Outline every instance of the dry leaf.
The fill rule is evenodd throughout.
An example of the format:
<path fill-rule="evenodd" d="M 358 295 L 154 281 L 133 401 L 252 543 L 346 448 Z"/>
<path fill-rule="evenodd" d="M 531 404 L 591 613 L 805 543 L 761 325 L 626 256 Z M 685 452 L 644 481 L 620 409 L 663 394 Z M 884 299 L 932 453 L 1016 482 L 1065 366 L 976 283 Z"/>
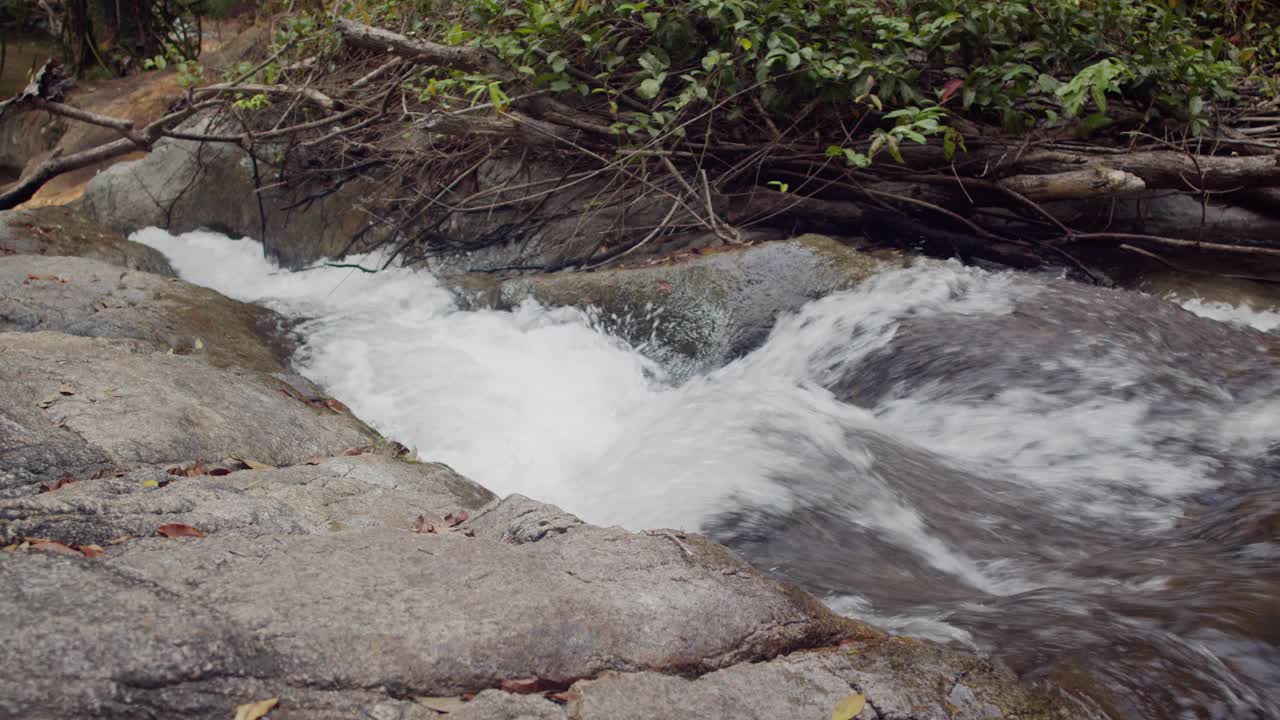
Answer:
<path fill-rule="evenodd" d="M 196 337 L 194 341 L 194 349 L 197 351 L 204 349 L 204 344 L 201 338 Z"/>
<path fill-rule="evenodd" d="M 833 710 L 831 716 L 831 720 L 852 720 L 866 707 L 866 700 L 864 694 L 856 693 L 847 696 L 838 703 Z"/>
<path fill-rule="evenodd" d="M 207 473 L 205 466 L 197 460 L 189 467 L 185 471 L 185 475 L 188 477 L 197 477 Z"/>
<path fill-rule="evenodd" d="M 412 528 L 415 533 L 435 533 L 436 531 L 434 527 L 427 519 L 425 515 L 420 515 L 414 523 Z"/>
<path fill-rule="evenodd" d="M 170 538 L 183 537 L 205 537 L 204 533 L 197 529 L 188 525 L 177 523 L 170 523 L 158 527 L 156 531 L 158 535 Z"/>
<path fill-rule="evenodd" d="M 142 487 L 147 488 L 159 488 L 159 482 L 153 479 L 143 480 Z"/>
<path fill-rule="evenodd" d="M 87 545 L 81 545 L 75 546 L 75 549 L 88 558 L 95 558 L 101 556 L 104 552 L 103 548 L 95 544 L 91 544 Z"/>
<path fill-rule="evenodd" d="M 48 540 L 35 542 L 30 545 L 30 549 L 39 551 L 48 552 L 66 555 L 79 556 L 79 552 L 64 544 L 59 542 Z"/>
<path fill-rule="evenodd" d="M 444 518 L 449 527 L 455 527 L 464 522 L 469 518 L 469 513 L 465 510 L 461 510 L 454 513 L 447 514 Z"/>
<path fill-rule="evenodd" d="M 465 706 L 465 702 L 459 697 L 431 697 L 424 696 L 420 697 L 416 697 L 415 701 L 438 713 L 447 714 L 461 710 Z"/>
<path fill-rule="evenodd" d="M 500 686 L 503 691 L 516 694 L 530 694 L 538 692 L 539 681 L 536 677 L 532 678 L 508 679 L 502 681 Z"/>
<path fill-rule="evenodd" d="M 373 448 L 370 446 L 356 446 L 346 450 L 341 454 L 344 456 L 357 456 L 371 452 Z"/>
<path fill-rule="evenodd" d="M 224 476 L 230 474 L 230 470 L 225 468 L 217 467 L 208 470 L 207 474 L 211 476 Z"/>
<path fill-rule="evenodd" d="M 279 702 L 278 697 L 269 699 L 240 705 L 236 706 L 236 712 L 234 720 L 258 720 L 268 714 Z"/>
<path fill-rule="evenodd" d="M 244 465 L 248 468 L 253 470 L 276 469 L 276 466 L 239 456 L 232 456 L 232 459 Z"/>
<path fill-rule="evenodd" d="M 78 390 L 72 385 L 68 383 L 63 383 L 59 389 L 59 393 L 64 396 L 69 396 L 77 394 Z"/>
<path fill-rule="evenodd" d="M 76 478 L 68 474 L 60 478 L 51 484 L 44 481 L 40 482 L 39 491 L 41 494 L 57 490 L 64 486 L 78 482 Z"/>
<path fill-rule="evenodd" d="M 126 535 L 108 541 L 108 545 L 113 545 L 111 546 L 122 544 L 131 540 L 134 539 L 134 536 Z"/>

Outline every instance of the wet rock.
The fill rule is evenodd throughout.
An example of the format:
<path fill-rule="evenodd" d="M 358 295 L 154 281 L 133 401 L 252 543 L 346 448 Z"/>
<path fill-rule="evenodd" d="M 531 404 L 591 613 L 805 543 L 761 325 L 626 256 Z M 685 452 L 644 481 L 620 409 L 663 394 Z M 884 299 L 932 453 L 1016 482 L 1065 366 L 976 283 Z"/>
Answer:
<path fill-rule="evenodd" d="M 86 338 L 51 332 L 0 333 L 0 361 L 7 370 L 0 377 L 0 486 L 0 498 L 34 493 L 41 481 L 52 482 L 67 474 L 80 478 L 106 468 L 127 469 L 143 465 L 216 460 L 232 455 L 249 457 L 274 465 L 292 465 L 313 457 L 338 454 L 351 447 L 372 442 L 374 433 L 347 412 L 309 405 L 306 396 L 283 380 L 252 370 L 215 368 L 196 358 L 157 352 L 153 345 L 138 340 Z"/>
<path fill-rule="evenodd" d="M 249 155 L 233 144 L 204 144 L 173 139 L 161 141 L 144 159 L 119 163 L 100 173 L 88 184 L 80 204 L 86 215 L 124 235 L 152 225 L 178 233 L 204 228 L 263 240 L 269 252 L 287 267 L 301 267 L 317 259 L 343 253 L 359 234 L 372 241 L 377 236 L 367 232 L 371 218 L 358 207 L 370 192 L 370 185 L 362 179 L 331 187 L 301 182 L 287 189 L 268 190 L 255 194 L 254 171 Z M 208 121 L 198 120 L 183 127 L 194 132 L 209 132 Z M 267 223 L 264 229 L 255 197 L 262 197 Z"/>
<path fill-rule="evenodd" d="M 218 367 L 231 366 L 273 372 L 285 370 L 289 349 L 277 331 L 283 321 L 277 314 L 264 308 L 232 300 L 216 292 L 171 278 L 144 272 L 134 272 L 96 260 L 67 257 L 18 256 L 0 257 L 0 331 L 55 331 L 80 336 L 133 338 L 149 342 L 158 350 L 199 357 Z"/>
<path fill-rule="evenodd" d="M 510 279 L 483 290 L 483 280 L 460 280 L 478 302 L 508 308 L 530 298 L 547 305 L 595 308 L 602 325 L 635 345 L 643 345 L 661 361 L 711 367 L 742 355 L 761 344 L 779 315 L 796 310 L 810 300 L 852 286 L 895 263 L 894 256 L 858 252 L 825 236 L 807 235 L 789 240 L 710 252 L 668 264 L 595 271 L 526 276 Z"/>
<path fill-rule="evenodd" d="M 280 696 L 286 709 L 295 693 L 307 699 L 310 714 L 283 712 L 281 717 L 353 717 L 387 700 L 477 692 L 511 679 L 532 677 L 562 684 L 610 670 L 705 672 L 855 636 L 875 636 L 864 626 L 835 616 L 803 593 L 763 577 L 710 541 L 690 536 L 682 547 L 664 538 L 582 525 L 564 534 L 516 546 L 456 531 L 428 534 L 382 528 L 313 535 L 264 535 L 251 529 L 232 529 L 200 539 L 142 538 L 111 547 L 94 561 L 27 551 L 0 554 L 0 581 L 23 592 L 0 597 L 7 641 L 0 648 L 0 662 L 24 670 L 0 688 L 0 707 L 7 715 L 27 717 L 135 716 L 140 706 L 159 716 L 224 717 L 230 702 Z M 406 706 L 387 706 L 379 711 L 403 717 Z M 352 714 L 353 700 L 369 703 Z"/>
<path fill-rule="evenodd" d="M 51 206 L 26 210 L 0 212 L 0 256 L 18 254 L 84 257 L 128 269 L 175 277 L 175 272 L 161 253 L 149 247 L 129 241 L 122 236 L 91 221 L 68 207 Z"/>
<path fill-rule="evenodd" d="M 353 528 L 409 528 L 418 516 L 425 515 L 432 524 L 444 528 L 443 516 L 461 509 L 475 511 L 494 498 L 489 491 L 441 465 L 398 460 L 381 454 L 331 457 L 280 469 L 241 470 L 218 476 L 183 477 L 168 473 L 166 468 L 148 468 L 117 477 L 85 480 L 36 496 L 0 500 L 0 545 L 27 537 L 47 538 L 69 545 L 101 544 L 126 536 L 152 536 L 162 524 L 182 523 L 209 533 L 240 529 L 276 534 L 317 534 Z M 211 464 L 208 468 L 239 467 L 239 463 Z"/>

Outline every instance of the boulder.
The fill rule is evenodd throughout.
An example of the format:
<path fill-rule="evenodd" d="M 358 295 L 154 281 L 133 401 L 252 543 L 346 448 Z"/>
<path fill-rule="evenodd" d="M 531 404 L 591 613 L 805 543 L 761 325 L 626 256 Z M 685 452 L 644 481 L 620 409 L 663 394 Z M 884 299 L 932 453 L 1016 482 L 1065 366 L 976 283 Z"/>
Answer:
<path fill-rule="evenodd" d="M 194 142 L 166 138 L 140 160 L 118 163 L 98 174 L 86 187 L 80 206 L 87 216 L 124 235 L 148 226 L 162 227 L 176 234 L 198 229 L 210 229 L 236 236 L 250 236 L 262 240 L 270 252 L 284 267 L 302 267 L 317 259 L 341 254 L 359 236 L 373 241 L 378 235 L 369 216 L 358 208 L 371 191 L 371 182 L 357 179 L 327 187 L 316 182 L 298 182 L 287 188 L 270 189 L 255 194 L 254 169 L 250 156 L 235 144 Z M 194 132 L 210 132 L 208 120 L 198 120 L 183 127 Z M 256 199 L 261 197 L 266 218 L 265 229 Z M 259 173 L 270 172 L 260 164 Z"/>
<path fill-rule="evenodd" d="M 0 661 L 21 670 L 0 687 L 0 714 L 30 718 L 171 716 L 223 718 L 236 703 L 278 697 L 283 701 L 272 717 L 429 717 L 412 698 L 462 695 L 516 681 L 559 687 L 608 671 L 701 674 L 846 639 L 875 640 L 881 633 L 833 614 L 806 594 L 761 575 L 706 538 L 668 533 L 638 534 L 583 525 L 518 546 L 470 533 L 465 525 L 431 533 L 384 527 L 311 534 L 280 534 L 245 526 L 218 528 L 204 538 L 142 538 L 107 547 L 105 555 L 94 559 L 46 554 L 26 548 L 0 554 L 0 582 L 22 591 L 0 597 L 7 641 L 0 646 Z M 182 492 L 184 480 L 151 493 Z M 219 502 L 209 498 L 194 504 L 193 513 Z"/>
<path fill-rule="evenodd" d="M 309 394 L 272 375 L 250 369 L 216 368 L 197 358 L 157 351 L 153 344 L 131 339 L 86 338 L 52 332 L 0 333 L 0 361 L 6 368 L 0 386 L 0 498 L 35 493 L 40 482 L 51 483 L 68 474 L 78 479 L 104 470 L 189 461 L 213 461 L 229 456 L 249 457 L 273 465 L 289 465 L 372 442 L 376 434 L 336 403 L 309 403 Z"/>
<path fill-rule="evenodd" d="M 126 269 L 168 276 L 177 275 L 160 252 L 141 244 L 130 242 L 122 236 L 87 219 L 68 207 L 50 206 L 32 209 L 0 212 L 0 256 L 19 254 L 34 255 L 83 257 L 115 265 Z"/>
<path fill-rule="evenodd" d="M 134 272 L 101 261 L 69 257 L 16 256 L 0 257 L 0 331 L 55 331 L 79 336 L 131 338 L 146 341 L 158 350 L 199 357 L 218 367 L 238 367 L 278 373 L 286 368 L 290 348 L 279 330 L 284 321 L 280 316 L 264 308 L 232 300 L 216 292 L 169 277 L 143 272 Z"/>
<path fill-rule="evenodd" d="M 464 298 L 476 304 L 510 308 L 529 298 L 546 305 L 591 308 L 603 326 L 636 346 L 644 346 L 650 355 L 670 366 L 715 367 L 746 353 L 763 343 L 779 314 L 795 311 L 808 301 L 854 285 L 902 260 L 894 254 L 860 252 L 823 235 L 806 235 L 788 240 L 705 252 L 668 263 L 594 271 L 522 276 L 502 281 L 473 276 L 455 277 L 452 281 Z"/>

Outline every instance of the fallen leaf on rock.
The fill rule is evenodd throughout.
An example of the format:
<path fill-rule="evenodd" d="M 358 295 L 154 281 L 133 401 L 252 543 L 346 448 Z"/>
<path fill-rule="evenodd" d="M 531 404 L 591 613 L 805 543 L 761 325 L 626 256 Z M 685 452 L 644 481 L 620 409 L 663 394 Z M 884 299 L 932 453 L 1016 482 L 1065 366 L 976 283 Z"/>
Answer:
<path fill-rule="evenodd" d="M 431 697 L 423 696 L 415 698 L 416 702 L 438 713 L 447 714 L 461 710 L 465 706 L 465 702 L 459 697 Z"/>
<path fill-rule="evenodd" d="M 156 531 L 159 535 L 170 538 L 183 537 L 205 537 L 204 533 L 197 529 L 191 526 L 179 523 L 170 523 L 158 527 Z"/>
<path fill-rule="evenodd" d="M 131 540 L 134 539 L 134 536 L 126 535 L 111 540 L 106 543 L 111 546 L 122 544 Z"/>
<path fill-rule="evenodd" d="M 552 693 L 547 697 L 551 700 L 559 704 L 567 704 L 567 703 L 579 700 L 581 696 L 578 691 L 567 691 Z"/>
<path fill-rule="evenodd" d="M 278 697 L 269 699 L 240 705 L 236 706 L 236 712 L 234 720 L 258 720 L 268 714 L 279 702 Z"/>
<path fill-rule="evenodd" d="M 539 682 L 537 678 L 531 678 L 509 679 L 502 681 L 500 686 L 503 691 L 516 694 L 530 694 L 538 692 Z"/>
<path fill-rule="evenodd" d="M 865 696 L 860 693 L 855 693 L 847 696 L 837 703 L 831 714 L 831 720 L 851 720 L 857 716 L 865 708 L 866 704 Z"/>
<path fill-rule="evenodd" d="M 224 476 L 230 474 L 230 470 L 225 468 L 217 467 L 208 470 L 207 474 L 211 476 Z"/>
<path fill-rule="evenodd" d="M 75 546 L 75 549 L 88 558 L 95 558 L 100 556 L 104 553 L 104 549 L 98 545 L 94 544 L 90 544 L 88 545 L 81 545 Z"/>
<path fill-rule="evenodd" d="M 469 518 L 469 513 L 465 510 L 461 510 L 454 513 L 447 514 L 444 518 L 449 527 L 455 527 L 464 522 Z"/>
<path fill-rule="evenodd" d="M 402 457 L 413 452 L 410 448 L 397 441 L 392 440 L 388 442 L 385 448 L 393 457 Z"/>
<path fill-rule="evenodd" d="M 346 410 L 345 406 L 338 400 L 331 398 L 313 398 L 306 401 L 310 405 L 319 408 L 327 408 L 335 413 L 340 414 Z"/>
<path fill-rule="evenodd" d="M 198 351 L 204 349 L 204 344 L 201 338 L 196 337 L 193 344 L 194 345 L 194 349 Z"/>
<path fill-rule="evenodd" d="M 239 456 L 232 456 L 232 459 L 248 468 L 253 470 L 272 469 L 276 469 L 276 466 Z"/>
<path fill-rule="evenodd" d="M 38 492 L 41 494 L 57 490 L 64 486 L 78 482 L 78 480 L 69 474 L 62 477 L 50 484 L 45 481 L 41 481 Z"/>
<path fill-rule="evenodd" d="M 35 542 L 30 545 L 30 549 L 38 551 L 67 555 L 80 556 L 79 552 L 64 544 L 56 541 L 47 540 L 43 541 Z"/>
<path fill-rule="evenodd" d="M 185 470 L 185 475 L 188 477 L 197 477 L 201 475 L 207 474 L 207 470 L 203 464 L 197 461 L 195 462 Z"/>
<path fill-rule="evenodd" d="M 427 519 L 425 515 L 420 515 L 414 523 L 412 528 L 415 533 L 435 533 L 435 527 Z"/>
<path fill-rule="evenodd" d="M 159 488 L 159 482 L 153 479 L 143 480 L 142 487 L 147 488 Z"/>
<path fill-rule="evenodd" d="M 370 446 L 358 446 L 347 449 L 341 455 L 348 456 L 357 456 L 371 452 L 373 448 Z"/>
<path fill-rule="evenodd" d="M 659 287 L 663 292 L 668 293 L 672 292 L 672 286 L 669 282 L 664 280 L 657 281 Z"/>
<path fill-rule="evenodd" d="M 59 393 L 64 396 L 69 396 L 77 394 L 78 390 L 72 385 L 68 383 L 63 383 L 59 389 Z"/>

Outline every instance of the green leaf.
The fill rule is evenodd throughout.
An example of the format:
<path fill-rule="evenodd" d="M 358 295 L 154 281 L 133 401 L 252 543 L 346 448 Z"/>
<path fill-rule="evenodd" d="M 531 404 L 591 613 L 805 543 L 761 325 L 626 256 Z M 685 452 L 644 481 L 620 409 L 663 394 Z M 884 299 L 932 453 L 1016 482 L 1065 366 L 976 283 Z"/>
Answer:
<path fill-rule="evenodd" d="M 657 32 L 658 24 L 661 18 L 661 14 L 655 12 L 642 13 L 642 17 L 645 24 L 651 32 Z"/>
<path fill-rule="evenodd" d="M 644 99 L 653 99 L 661 92 L 662 84 L 660 80 L 656 78 L 648 78 L 641 82 L 637 90 L 637 94 Z"/>

